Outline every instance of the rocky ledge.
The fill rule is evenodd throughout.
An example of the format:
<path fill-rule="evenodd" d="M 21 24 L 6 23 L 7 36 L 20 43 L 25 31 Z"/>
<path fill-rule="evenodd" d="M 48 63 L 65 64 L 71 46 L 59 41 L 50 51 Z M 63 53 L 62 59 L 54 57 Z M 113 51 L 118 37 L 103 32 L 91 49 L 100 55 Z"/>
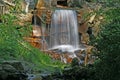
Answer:
<path fill-rule="evenodd" d="M 18 61 L 2 61 L 0 64 L 0 80 L 26 80 L 27 76 L 27 74 L 24 66 L 22 62 Z"/>

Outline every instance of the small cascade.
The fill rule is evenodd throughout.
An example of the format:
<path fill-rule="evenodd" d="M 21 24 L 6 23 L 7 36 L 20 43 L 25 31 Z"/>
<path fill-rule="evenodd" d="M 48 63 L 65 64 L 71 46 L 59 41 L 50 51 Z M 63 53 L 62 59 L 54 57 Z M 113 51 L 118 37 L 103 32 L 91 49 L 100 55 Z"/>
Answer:
<path fill-rule="evenodd" d="M 39 40 L 39 44 L 41 44 L 40 48 L 42 51 L 46 50 L 47 47 L 47 43 L 45 37 L 45 27 L 42 26 L 40 18 L 35 14 L 37 13 L 34 13 L 33 18 L 33 26 L 34 24 L 33 29 L 33 36 L 34 36 Z"/>
<path fill-rule="evenodd" d="M 41 50 L 44 50 L 42 51 L 46 50 L 48 45 L 46 40 L 45 37 L 46 36 L 45 33 L 45 29 L 46 28 L 42 27 L 42 37 L 41 41 L 42 45 Z"/>
<path fill-rule="evenodd" d="M 77 17 L 76 12 L 73 10 L 55 10 L 54 14 L 52 16 L 51 24 L 50 33 L 49 48 L 50 49 L 57 49 L 62 51 L 63 52 L 73 52 L 77 50 L 79 50 L 79 39 L 78 32 Z"/>

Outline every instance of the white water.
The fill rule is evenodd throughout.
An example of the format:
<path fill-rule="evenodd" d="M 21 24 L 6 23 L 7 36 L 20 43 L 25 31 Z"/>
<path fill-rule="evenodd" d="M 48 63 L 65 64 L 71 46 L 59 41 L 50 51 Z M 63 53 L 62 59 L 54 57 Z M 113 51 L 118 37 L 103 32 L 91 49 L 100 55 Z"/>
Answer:
<path fill-rule="evenodd" d="M 63 52 L 67 52 L 65 51 L 70 52 L 74 52 L 74 51 L 79 49 L 79 45 L 78 30 L 77 19 L 76 12 L 72 10 L 55 10 L 54 14 L 52 16 L 50 32 L 50 36 L 49 49 L 58 49 L 62 51 Z"/>

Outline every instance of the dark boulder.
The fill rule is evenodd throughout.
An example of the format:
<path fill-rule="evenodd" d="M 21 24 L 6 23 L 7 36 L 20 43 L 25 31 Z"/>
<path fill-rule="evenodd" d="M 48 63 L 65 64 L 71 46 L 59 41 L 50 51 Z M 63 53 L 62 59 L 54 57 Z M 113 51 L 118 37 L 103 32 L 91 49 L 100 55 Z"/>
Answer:
<path fill-rule="evenodd" d="M 26 71 L 25 73 L 25 69 L 22 63 L 23 62 L 17 61 L 3 61 L 0 65 L 0 80 L 26 80 L 27 76 Z"/>

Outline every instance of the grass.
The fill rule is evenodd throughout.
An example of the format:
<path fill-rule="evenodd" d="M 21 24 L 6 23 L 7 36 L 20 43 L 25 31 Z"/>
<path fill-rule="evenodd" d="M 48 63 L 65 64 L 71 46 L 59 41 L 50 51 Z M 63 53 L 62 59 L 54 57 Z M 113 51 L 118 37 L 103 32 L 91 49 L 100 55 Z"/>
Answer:
<path fill-rule="evenodd" d="M 16 60 L 29 62 L 30 64 L 34 65 L 33 70 L 39 70 L 44 72 L 45 71 L 51 72 L 56 70 L 57 69 L 59 70 L 60 69 L 65 66 L 64 65 L 64 64 L 58 61 L 54 61 L 47 55 L 43 53 L 38 49 L 37 49 L 32 46 L 27 42 L 24 40 L 23 39 L 24 36 L 29 36 L 30 33 L 32 29 L 32 26 L 29 24 L 27 24 L 29 27 L 20 26 L 16 24 L 14 24 L 14 22 L 17 18 L 14 16 L 10 14 L 7 14 L 2 16 L 2 20 L 5 22 L 1 23 L 0 24 L 0 33 L 1 31 L 0 38 L 0 61 L 7 60 Z"/>

